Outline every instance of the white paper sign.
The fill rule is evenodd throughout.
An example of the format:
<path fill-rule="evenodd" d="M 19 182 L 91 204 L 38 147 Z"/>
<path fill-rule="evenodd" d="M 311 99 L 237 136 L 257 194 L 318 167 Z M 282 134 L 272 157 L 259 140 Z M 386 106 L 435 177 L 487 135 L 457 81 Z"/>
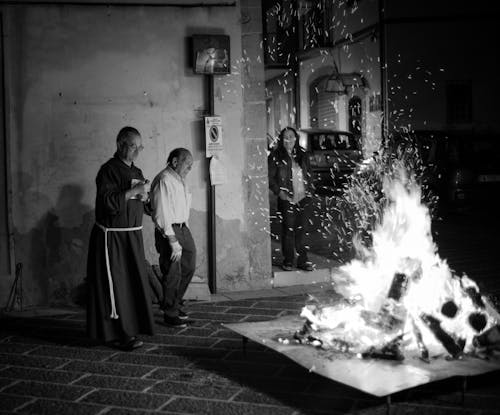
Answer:
<path fill-rule="evenodd" d="M 210 179 L 211 185 L 216 185 L 225 184 L 227 181 L 227 175 L 225 165 L 223 162 L 216 157 L 212 157 L 210 161 Z"/>
<path fill-rule="evenodd" d="M 211 116 L 209 117 L 205 117 L 205 125 L 206 157 L 210 157 L 219 155 L 223 152 L 222 132 L 222 128 L 221 117 L 217 116 Z"/>

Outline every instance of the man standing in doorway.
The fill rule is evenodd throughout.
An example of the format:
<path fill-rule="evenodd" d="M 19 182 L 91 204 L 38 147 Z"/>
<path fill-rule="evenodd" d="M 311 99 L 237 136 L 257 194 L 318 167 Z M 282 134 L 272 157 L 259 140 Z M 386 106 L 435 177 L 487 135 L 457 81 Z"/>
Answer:
<path fill-rule="evenodd" d="M 176 148 L 170 154 L 167 161 L 167 167 L 158 174 L 153 181 L 151 191 L 152 218 L 155 224 L 155 245 L 160 256 L 159 262 L 163 277 L 163 302 L 161 306 L 163 310 L 165 324 L 175 327 L 186 327 L 187 315 L 181 308 L 181 301 L 194 274 L 196 263 L 196 248 L 188 224 L 191 201 L 191 194 L 186 186 L 185 179 L 192 167 L 193 158 L 190 152 L 184 148 Z"/>
<path fill-rule="evenodd" d="M 95 216 L 96 222 L 92 230 L 89 246 L 87 269 L 88 292 L 87 319 L 87 334 L 93 339 L 102 341 L 120 349 L 129 351 L 142 346 L 142 341 L 137 338 L 138 334 L 154 334 L 154 324 L 147 275 L 142 234 L 143 203 L 147 202 L 149 186 L 140 169 L 135 166 L 134 162 L 142 148 L 142 140 L 138 130 L 132 127 L 124 127 L 119 132 L 116 140 L 117 150 L 113 157 L 100 167 L 96 180 L 97 191 L 96 195 Z"/>

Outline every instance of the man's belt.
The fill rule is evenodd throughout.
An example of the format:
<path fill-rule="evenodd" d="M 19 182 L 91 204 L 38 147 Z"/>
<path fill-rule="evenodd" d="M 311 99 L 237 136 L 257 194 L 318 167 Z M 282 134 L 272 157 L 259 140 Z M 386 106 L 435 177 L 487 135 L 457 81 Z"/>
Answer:
<path fill-rule="evenodd" d="M 173 222 L 172 227 L 182 227 L 180 228 L 187 226 L 186 222 L 181 222 L 183 223 L 174 223 Z"/>
<path fill-rule="evenodd" d="M 97 226 L 104 231 L 105 241 L 105 256 L 107 272 L 109 287 L 110 291 L 111 311 L 110 317 L 113 319 L 118 319 L 119 317 L 116 311 L 115 297 L 114 294 L 113 281 L 112 277 L 109 257 L 108 246 L 108 232 L 126 232 L 142 230 L 143 226 L 134 227 L 126 228 L 108 228 L 96 222 Z"/>

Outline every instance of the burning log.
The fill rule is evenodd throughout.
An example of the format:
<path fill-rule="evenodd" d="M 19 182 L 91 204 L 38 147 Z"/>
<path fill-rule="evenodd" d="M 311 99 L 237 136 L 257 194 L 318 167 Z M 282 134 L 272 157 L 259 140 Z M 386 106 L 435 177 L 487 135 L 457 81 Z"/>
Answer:
<path fill-rule="evenodd" d="M 459 358 L 463 351 L 465 344 L 465 340 L 461 339 L 456 340 L 444 330 L 441 326 L 440 320 L 431 315 L 426 314 L 422 314 L 420 317 L 421 319 L 431 331 L 433 333 L 437 340 L 439 340 L 444 347 L 453 358 Z"/>
<path fill-rule="evenodd" d="M 394 275 L 387 297 L 396 301 L 400 301 L 401 299 L 407 292 L 410 279 L 405 273 L 399 273 L 399 272 Z"/>
<path fill-rule="evenodd" d="M 326 333 L 322 333 L 322 331 L 316 331 L 314 330 L 310 321 L 306 320 L 306 321 L 300 330 L 298 330 L 294 333 L 293 337 L 298 343 L 310 345 L 319 348 L 330 349 L 341 352 L 345 353 L 350 351 L 353 346 L 354 345 L 350 343 L 341 339 L 331 338 L 326 339 L 321 337 Z"/>
<path fill-rule="evenodd" d="M 478 290 L 477 287 L 473 286 L 468 286 L 470 287 L 464 287 L 464 292 L 470 297 L 474 304 L 475 305 L 479 308 L 483 309 L 485 308 L 485 304 L 483 300 L 481 295 Z M 461 282 L 465 281 L 462 277 Z"/>
<path fill-rule="evenodd" d="M 416 323 L 414 319 L 412 319 L 412 326 L 415 337 L 417 342 L 417 346 L 420 352 L 420 358 L 427 363 L 430 363 L 429 354 L 428 350 L 424 342 L 423 341 L 422 334 Z"/>
<path fill-rule="evenodd" d="M 489 350 L 500 350 L 500 325 L 498 324 L 486 330 L 484 333 L 474 337 L 473 341 L 473 345 L 478 348 L 483 348 Z"/>
<path fill-rule="evenodd" d="M 370 358 L 374 358 L 390 360 L 404 361 L 404 356 L 400 348 L 403 334 L 401 334 L 385 345 L 381 348 L 371 347 L 365 352 L 360 355 L 365 359 Z"/>

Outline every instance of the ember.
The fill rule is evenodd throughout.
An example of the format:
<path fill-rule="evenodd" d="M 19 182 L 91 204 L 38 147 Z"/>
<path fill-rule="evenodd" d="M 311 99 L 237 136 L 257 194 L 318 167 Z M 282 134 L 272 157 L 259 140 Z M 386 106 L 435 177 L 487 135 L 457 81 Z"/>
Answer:
<path fill-rule="evenodd" d="M 335 279 L 334 288 L 345 300 L 335 305 L 309 304 L 302 309 L 301 316 L 307 320 L 302 328 L 294 334 L 296 341 L 327 349 L 354 354 L 361 358 L 375 358 L 400 360 L 415 354 L 428 363 L 432 357 L 443 355 L 456 359 L 492 344 L 500 345 L 500 336 L 498 314 L 481 294 L 476 284 L 465 275 L 459 276 L 454 274 L 445 261 L 440 258 L 431 236 L 431 223 L 428 209 L 420 201 L 420 189 L 414 182 L 406 179 L 407 175 L 400 171 L 397 177 L 384 182 L 384 192 L 389 202 L 372 234 L 372 247 L 363 249 L 363 259 L 356 259 L 341 268 Z"/>

